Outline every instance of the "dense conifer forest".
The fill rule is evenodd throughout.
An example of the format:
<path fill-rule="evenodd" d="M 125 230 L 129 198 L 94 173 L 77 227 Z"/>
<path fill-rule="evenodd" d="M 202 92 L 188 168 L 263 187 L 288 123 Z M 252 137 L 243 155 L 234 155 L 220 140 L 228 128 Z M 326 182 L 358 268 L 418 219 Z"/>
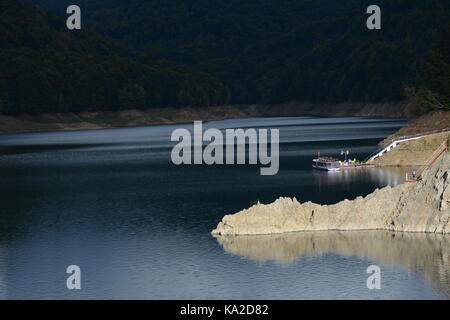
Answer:
<path fill-rule="evenodd" d="M 205 106 L 228 103 L 229 93 L 226 87 L 216 78 L 189 66 L 180 65 L 123 47 L 90 32 L 82 30 L 69 31 L 64 20 L 39 11 L 27 4 L 23 4 L 16 0 L 1 0 L 0 5 L 0 112 L 6 114 L 61 112 L 99 111 L 172 106 Z"/>
<path fill-rule="evenodd" d="M 0 5 L 0 112 L 8 113 L 130 109 L 172 106 L 192 106 L 197 107 L 230 103 L 275 103 L 293 100 L 320 102 L 366 101 L 371 102 L 399 101 L 416 94 L 434 106 L 450 106 L 450 2 L 441 0 L 380 0 L 376 3 L 382 8 L 382 30 L 366 29 L 366 9 L 373 2 L 364 0 L 245 0 L 125 0 L 76 0 L 82 11 L 83 31 L 71 32 L 65 28 L 66 8 L 73 0 L 27 0 L 42 10 L 38 11 L 16 0 L 3 0 Z"/>

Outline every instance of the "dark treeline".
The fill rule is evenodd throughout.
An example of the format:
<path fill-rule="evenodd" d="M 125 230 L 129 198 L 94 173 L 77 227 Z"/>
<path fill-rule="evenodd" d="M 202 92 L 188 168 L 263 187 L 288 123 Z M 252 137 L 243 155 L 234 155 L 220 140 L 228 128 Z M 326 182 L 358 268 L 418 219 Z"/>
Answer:
<path fill-rule="evenodd" d="M 433 49 L 428 60 L 426 68 L 426 101 L 434 107 L 446 107 L 450 108 L 450 24 L 448 24 L 446 28 L 442 32 L 438 44 Z"/>
<path fill-rule="evenodd" d="M 432 46 L 437 43 L 440 31 L 450 19 L 450 0 L 379 0 L 375 3 L 382 8 L 382 30 L 370 31 L 366 28 L 366 8 L 374 2 L 367 0 L 244 0 L 77 0 L 83 11 L 87 26 L 128 46 L 150 52 L 155 56 L 194 66 L 217 77 L 231 89 L 232 103 L 275 103 L 293 99 L 330 102 L 351 101 L 392 101 L 404 99 L 406 88 L 422 87 L 429 83 L 425 74 L 428 58 L 437 61 L 436 55 L 430 53 Z M 74 1 L 67 0 L 28 0 L 64 16 L 66 6 Z"/>
<path fill-rule="evenodd" d="M 0 0 L 0 113 L 9 114 L 55 112 L 99 111 L 138 108 L 177 106 L 206 106 L 227 103 L 229 98 L 229 91 L 217 78 L 189 67 L 154 58 L 148 54 L 141 54 L 117 45 L 92 33 L 84 31 L 68 31 L 64 20 L 42 12 L 31 6 L 15 0 Z"/>

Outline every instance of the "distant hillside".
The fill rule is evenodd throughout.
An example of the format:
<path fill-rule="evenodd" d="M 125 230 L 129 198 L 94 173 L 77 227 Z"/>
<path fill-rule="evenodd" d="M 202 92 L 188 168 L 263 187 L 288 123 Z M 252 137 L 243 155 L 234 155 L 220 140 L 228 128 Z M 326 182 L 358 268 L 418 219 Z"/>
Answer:
<path fill-rule="evenodd" d="M 11 115 L 25 113 L 37 114 L 47 112 L 110 111 L 135 108 L 190 106 L 205 106 L 221 104 L 228 101 L 229 93 L 226 87 L 217 79 L 193 68 L 154 58 L 148 54 L 139 54 L 130 49 L 126 49 L 93 33 L 85 31 L 70 31 L 66 29 L 65 21 L 16 0 L 1 0 L 0 5 L 0 113 Z"/>
<path fill-rule="evenodd" d="M 157 57 L 195 66 L 218 77 L 231 89 L 233 103 L 276 103 L 291 100 L 323 102 L 363 101 L 376 102 L 404 100 L 404 87 L 421 87 L 427 84 L 425 70 L 432 46 L 437 43 L 440 30 L 450 21 L 450 1 L 438 0 L 379 0 L 375 3 L 382 8 L 382 30 L 370 31 L 366 28 L 366 8 L 374 2 L 367 0 L 226 0 L 76 0 L 82 8 L 85 26 L 131 47 L 146 50 Z M 64 16 L 66 7 L 72 0 L 28 0 Z"/>
<path fill-rule="evenodd" d="M 439 42 L 433 49 L 428 60 L 426 68 L 426 88 L 425 93 L 422 93 L 426 102 L 434 107 L 443 108 L 450 108 L 450 22 L 445 29 L 441 32 Z"/>

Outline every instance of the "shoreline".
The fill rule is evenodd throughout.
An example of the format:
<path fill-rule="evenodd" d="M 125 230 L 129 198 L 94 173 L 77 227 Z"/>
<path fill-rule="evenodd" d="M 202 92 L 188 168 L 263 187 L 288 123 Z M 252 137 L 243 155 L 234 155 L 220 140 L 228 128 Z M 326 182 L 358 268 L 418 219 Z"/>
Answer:
<path fill-rule="evenodd" d="M 155 125 L 189 123 L 196 120 L 209 121 L 217 121 L 229 119 L 238 119 L 254 117 L 286 117 L 305 116 L 328 117 L 344 117 L 348 116 L 357 117 L 402 118 L 416 118 L 425 112 L 413 102 L 407 101 L 388 103 L 329 103 L 315 104 L 300 102 L 290 102 L 273 105 L 242 105 L 220 106 L 200 108 L 175 108 L 97 112 L 64 113 L 33 115 L 22 115 L 14 116 L 0 115 L 0 134 L 36 132 L 94 130 Z"/>
<path fill-rule="evenodd" d="M 409 232 L 450 234 L 450 155 L 448 151 L 437 162 L 424 173 L 422 179 L 413 183 L 405 183 L 392 187 L 388 186 L 377 190 L 364 197 L 360 196 L 352 200 L 346 199 L 335 204 L 327 205 L 322 205 L 310 202 L 300 202 L 295 198 L 285 198 L 281 197 L 269 204 L 258 203 L 249 208 L 230 215 L 225 215 L 215 229 L 211 231 L 211 235 L 261 235 L 308 231 L 346 231 L 383 230 L 401 232 Z"/>
<path fill-rule="evenodd" d="M 264 235 L 311 231 L 346 231 L 383 230 L 399 232 L 432 233 L 450 234 L 450 155 L 447 149 L 428 169 L 422 173 L 421 180 L 414 182 L 406 182 L 395 187 L 388 186 L 375 191 L 364 197 L 360 196 L 352 200 L 347 199 L 331 205 L 322 205 L 310 202 L 300 202 L 295 198 L 287 198 L 281 197 L 269 204 L 258 203 L 247 209 L 242 210 L 234 214 L 224 216 L 215 229 L 210 232 L 214 235 Z M 450 140 L 450 132 L 443 132 L 403 143 L 373 161 L 376 166 L 409 167 L 428 165 L 428 159 L 444 141 Z M 403 132 L 422 133 L 430 129 L 435 129 L 448 124 L 450 119 L 450 111 L 434 110 L 412 121 L 390 137 L 401 136 Z"/>
<path fill-rule="evenodd" d="M 450 110 L 433 110 L 420 117 L 410 121 L 403 127 L 396 132 L 377 144 L 381 147 L 386 147 L 395 140 L 407 136 L 424 135 L 416 140 L 412 140 L 403 142 L 381 156 L 369 162 L 379 167 L 414 167 L 426 165 L 429 157 L 439 146 L 443 141 L 450 138 Z M 436 133 L 428 134 L 431 131 L 440 131 Z"/>

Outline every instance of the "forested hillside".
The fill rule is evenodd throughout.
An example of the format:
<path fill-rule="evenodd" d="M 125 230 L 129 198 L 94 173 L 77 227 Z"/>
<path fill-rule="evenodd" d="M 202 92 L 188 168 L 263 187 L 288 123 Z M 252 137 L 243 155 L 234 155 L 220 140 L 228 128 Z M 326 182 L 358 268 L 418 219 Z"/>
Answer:
<path fill-rule="evenodd" d="M 427 101 L 436 107 L 446 107 L 450 108 L 450 24 L 441 32 L 439 42 L 433 49 L 428 60 L 426 76 L 427 83 L 426 88 L 431 91 L 427 93 Z"/>
<path fill-rule="evenodd" d="M 148 54 L 136 53 L 132 50 L 126 49 L 90 32 L 84 31 L 69 31 L 66 27 L 65 20 L 53 17 L 17 0 L 0 0 L 0 113 L 7 114 L 54 112 L 98 111 L 171 106 L 205 106 L 227 103 L 229 96 L 227 88 L 217 79 L 193 68 L 154 58 Z"/>
<path fill-rule="evenodd" d="M 76 0 L 82 9 L 85 26 L 131 47 L 145 50 L 155 56 L 194 66 L 219 78 L 231 89 L 232 103 L 270 103 L 291 100 L 334 102 L 345 101 L 394 101 L 404 99 L 405 87 L 439 86 L 426 76 L 427 59 L 440 60 L 434 53 L 430 58 L 430 49 L 437 43 L 440 31 L 450 19 L 450 0 L 379 0 L 375 3 L 382 9 L 382 30 L 369 31 L 366 27 L 366 8 L 374 2 L 367 0 L 226 0 Z M 28 0 L 51 10 L 56 14 L 65 15 L 65 8 L 72 0 Z"/>

